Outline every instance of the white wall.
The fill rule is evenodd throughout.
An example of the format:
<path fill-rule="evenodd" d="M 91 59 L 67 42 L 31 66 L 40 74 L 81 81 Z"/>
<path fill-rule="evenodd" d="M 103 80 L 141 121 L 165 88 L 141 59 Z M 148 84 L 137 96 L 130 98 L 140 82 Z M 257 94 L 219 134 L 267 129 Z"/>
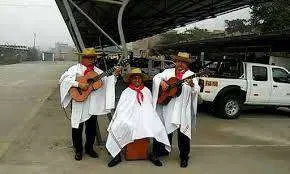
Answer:
<path fill-rule="evenodd" d="M 269 62 L 270 66 L 272 64 L 283 67 L 289 70 L 290 72 L 290 58 L 280 57 L 270 56 Z"/>

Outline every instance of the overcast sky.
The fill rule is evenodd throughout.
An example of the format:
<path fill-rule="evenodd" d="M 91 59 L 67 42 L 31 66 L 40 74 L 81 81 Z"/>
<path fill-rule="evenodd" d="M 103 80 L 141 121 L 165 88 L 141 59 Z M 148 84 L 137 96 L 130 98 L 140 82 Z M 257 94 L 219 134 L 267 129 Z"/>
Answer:
<path fill-rule="evenodd" d="M 71 44 L 73 44 L 69 33 L 62 17 L 58 9 L 54 0 L 0 0 L 0 43 L 4 42 L 21 44 L 29 46 L 33 46 L 33 32 L 35 32 L 37 37 L 36 41 L 36 45 L 42 48 L 49 47 L 54 47 L 55 42 L 59 41 Z"/>
<path fill-rule="evenodd" d="M 184 27 L 178 28 L 178 30 L 184 30 L 187 28 L 191 28 L 196 27 L 211 30 L 224 30 L 225 28 L 225 22 L 223 21 L 227 20 L 242 19 L 249 19 L 250 17 L 250 8 L 246 8 L 239 10 L 229 13 L 218 16 L 216 18 L 212 18 L 201 21 L 191 24 L 188 25 Z"/>
<path fill-rule="evenodd" d="M 36 39 L 36 45 L 42 48 L 54 47 L 55 42 L 60 42 L 67 43 L 72 45 L 73 44 L 72 40 L 61 15 L 58 9 L 54 0 L 0 0 L 0 44 L 6 43 L 24 45 L 29 46 L 33 46 L 33 32 L 35 32 L 37 36 Z M 200 28 L 206 28 L 210 30 L 216 29 L 220 30 L 224 29 L 224 20 L 230 20 L 234 19 L 239 18 L 249 19 L 250 15 L 250 10 L 248 8 L 219 16 L 213 19 L 209 19 L 186 26 L 187 28 L 196 26 Z M 179 30 L 182 30 L 186 27 L 184 27 Z"/>

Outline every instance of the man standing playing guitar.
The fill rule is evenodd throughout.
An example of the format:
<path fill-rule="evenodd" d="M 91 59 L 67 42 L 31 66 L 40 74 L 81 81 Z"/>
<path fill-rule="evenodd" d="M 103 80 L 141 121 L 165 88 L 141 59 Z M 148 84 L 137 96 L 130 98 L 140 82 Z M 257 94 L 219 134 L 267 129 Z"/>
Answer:
<path fill-rule="evenodd" d="M 191 78 L 196 75 L 188 69 L 188 64 L 191 63 L 190 57 L 189 53 L 179 52 L 177 56 L 174 56 L 175 68 L 167 69 L 160 73 L 156 75 L 153 79 L 153 103 L 155 108 L 157 112 L 164 124 L 169 138 L 170 142 L 172 142 L 172 138 L 173 132 L 177 130 L 178 134 L 178 145 L 180 153 L 180 167 L 187 167 L 188 163 L 190 149 L 191 129 L 192 124 L 195 128 L 196 122 L 197 102 L 197 98 L 199 90 L 200 89 L 196 78 Z M 164 149 L 158 142 L 154 142 L 154 146 L 157 146 L 159 156 L 168 155 L 168 154 Z M 170 95 L 172 89 L 175 93 L 175 97 L 173 94 L 166 103 L 161 99 L 165 97 L 161 94 Z M 170 84 L 173 80 L 174 84 Z"/>
<path fill-rule="evenodd" d="M 116 79 L 114 75 L 109 76 L 100 69 L 94 65 L 94 59 L 96 58 L 97 54 L 93 48 L 86 48 L 80 53 L 81 57 L 81 62 L 71 67 L 61 76 L 60 81 L 60 88 L 61 104 L 64 108 L 68 106 L 71 101 L 72 103 L 71 123 L 72 129 L 72 139 L 75 152 L 75 160 L 82 160 L 83 152 L 82 135 L 84 122 L 86 128 L 85 132 L 86 134 L 85 153 L 89 155 L 90 157 L 97 158 L 98 154 L 94 151 L 93 146 L 95 140 L 96 132 L 96 127 L 97 115 L 102 115 L 110 113 L 115 106 L 115 85 Z M 80 94 L 86 93 L 91 88 L 91 92 L 87 94 L 87 96 L 81 100 L 76 98 Z M 95 76 L 101 76 L 104 78 L 90 78 L 94 80 L 89 81 L 85 80 L 77 80 L 80 79 L 91 79 L 89 78 L 84 78 L 90 74 L 90 77 Z M 120 74 L 120 69 L 115 69 L 115 74 Z"/>

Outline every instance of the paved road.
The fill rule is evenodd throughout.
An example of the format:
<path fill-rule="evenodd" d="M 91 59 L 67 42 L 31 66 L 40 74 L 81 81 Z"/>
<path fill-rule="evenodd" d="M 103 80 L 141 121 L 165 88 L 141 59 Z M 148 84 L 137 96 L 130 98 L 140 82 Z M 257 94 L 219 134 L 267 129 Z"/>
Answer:
<path fill-rule="evenodd" d="M 0 66 L 0 109 L 1 113 L 0 130 L 0 156 L 8 147 L 10 143 L 14 140 L 25 125 L 27 121 L 34 117 L 36 113 L 41 105 L 45 100 L 57 86 L 58 78 L 61 73 L 65 69 L 73 63 L 71 62 L 27 62 L 22 64 L 4 65 Z"/>
<path fill-rule="evenodd" d="M 73 174 L 84 173 L 88 174 L 103 173 L 155 173 L 174 174 L 178 173 L 233 174 L 243 174 L 247 173 L 264 174 L 290 174 L 290 117 L 289 112 L 269 113 L 262 110 L 251 110 L 243 113 L 241 118 L 237 120 L 224 120 L 216 118 L 205 112 L 200 112 L 198 116 L 198 126 L 197 131 L 192 133 L 190 166 L 185 169 L 179 168 L 178 159 L 178 152 L 175 141 L 173 145 L 173 150 L 170 157 L 161 158 L 165 167 L 157 168 L 147 161 L 124 161 L 115 168 L 107 168 L 106 165 L 109 159 L 108 155 L 104 147 L 95 147 L 100 155 L 100 159 L 93 159 L 85 156 L 83 161 L 77 162 L 73 159 L 70 124 L 58 104 L 59 95 L 56 86 L 58 74 L 69 65 L 35 64 L 0 66 L 1 77 L 0 84 L 2 89 L 0 93 L 4 100 L 1 99 L 0 143 L 3 151 L 0 161 L 0 174 L 22 173 L 27 174 Z M 100 117 L 99 122 L 104 141 L 106 138 L 106 129 L 109 120 L 105 117 Z M 9 145 L 9 148 L 2 148 Z"/>
<path fill-rule="evenodd" d="M 268 114 L 258 111 L 246 113 L 240 120 L 224 120 L 215 118 L 206 113 L 200 113 L 198 118 L 199 126 L 192 139 L 190 164 L 188 168 L 184 169 L 180 168 L 178 162 L 178 152 L 175 141 L 173 146 L 173 150 L 170 157 L 161 158 L 164 163 L 164 167 L 159 168 L 154 166 L 148 161 L 124 161 L 119 165 L 114 168 L 107 168 L 106 166 L 109 159 L 108 155 L 104 147 L 96 147 L 97 152 L 101 155 L 99 159 L 93 159 L 85 156 L 83 160 L 78 162 L 73 159 L 70 124 L 66 119 L 62 110 L 58 107 L 57 102 L 58 96 L 57 91 L 48 98 L 42 106 L 36 116 L 30 121 L 28 125 L 18 138 L 0 160 L 0 171 L 5 174 L 15 173 L 32 174 L 73 174 L 84 173 L 88 174 L 103 173 L 133 173 L 137 172 L 141 174 L 149 173 L 172 174 L 180 173 L 231 174 L 233 173 L 238 174 L 253 173 L 258 174 L 271 174 L 275 173 L 284 174 L 288 174 L 290 170 L 289 161 L 290 163 L 290 120 L 286 113 L 276 115 Z M 106 139 L 105 130 L 108 125 L 108 120 L 104 117 L 99 117 L 100 126 L 104 141 Z"/>

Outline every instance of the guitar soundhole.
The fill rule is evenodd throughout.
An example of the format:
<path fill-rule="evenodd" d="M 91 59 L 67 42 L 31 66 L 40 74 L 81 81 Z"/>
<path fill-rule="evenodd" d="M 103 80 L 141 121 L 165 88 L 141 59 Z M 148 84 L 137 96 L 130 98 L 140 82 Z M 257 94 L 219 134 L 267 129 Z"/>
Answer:
<path fill-rule="evenodd" d="M 82 95 L 82 90 L 78 87 L 77 89 L 80 95 Z"/>
<path fill-rule="evenodd" d="M 178 85 L 177 88 L 176 97 L 179 97 L 181 95 L 182 91 L 182 85 Z"/>
<path fill-rule="evenodd" d="M 90 84 L 94 83 L 94 80 L 93 79 L 89 79 L 88 78 L 87 83 Z"/>

